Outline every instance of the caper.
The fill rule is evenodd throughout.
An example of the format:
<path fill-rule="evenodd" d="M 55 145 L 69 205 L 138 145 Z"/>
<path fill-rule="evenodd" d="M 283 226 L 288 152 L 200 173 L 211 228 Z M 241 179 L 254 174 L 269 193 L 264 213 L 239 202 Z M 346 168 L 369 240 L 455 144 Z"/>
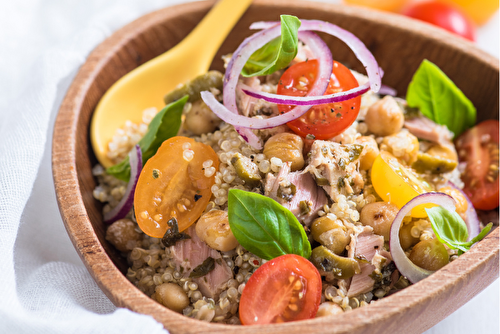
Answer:
<path fill-rule="evenodd" d="M 312 250 L 311 261 L 318 269 L 323 271 L 327 273 L 331 273 L 337 278 L 346 279 L 351 277 L 361 272 L 359 264 L 355 259 L 343 257 L 339 256 L 332 252 L 327 248 L 323 246 L 319 246 Z"/>
<path fill-rule="evenodd" d="M 436 271 L 444 266 L 449 263 L 449 256 L 447 251 L 443 244 L 436 239 L 429 240 L 425 240 L 421 241 L 415 245 L 410 253 L 409 259 L 416 265 L 424 269 L 432 271 Z"/>
<path fill-rule="evenodd" d="M 350 241 L 350 237 L 348 233 L 346 228 L 336 220 L 331 219 L 327 216 L 323 216 L 315 220 L 311 226 L 311 234 L 315 240 L 325 246 L 335 254 L 341 254 Z"/>

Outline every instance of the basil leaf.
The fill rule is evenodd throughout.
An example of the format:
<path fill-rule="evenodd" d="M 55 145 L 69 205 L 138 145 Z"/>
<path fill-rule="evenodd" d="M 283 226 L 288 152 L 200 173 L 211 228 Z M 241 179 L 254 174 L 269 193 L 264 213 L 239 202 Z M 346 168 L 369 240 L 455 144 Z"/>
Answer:
<path fill-rule="evenodd" d="M 295 216 L 288 210 L 275 201 L 269 198 L 258 194 L 235 189 L 230 189 L 228 196 L 228 217 L 231 230 L 238 241 L 244 248 L 256 255 L 264 259 L 269 260 L 282 255 L 289 254 L 294 254 L 309 258 L 311 254 L 311 246 L 308 240 L 304 229 L 300 224 Z"/>
<path fill-rule="evenodd" d="M 138 143 L 142 151 L 142 155 L 143 165 L 153 156 L 164 141 L 178 134 L 181 123 L 181 119 L 183 108 L 189 97 L 188 94 L 182 98 L 165 106 L 152 120 L 144 137 Z M 130 167 L 128 155 L 122 162 L 106 169 L 107 173 L 123 181 L 129 181 L 130 175 Z"/>
<path fill-rule="evenodd" d="M 298 30 L 301 24 L 300 20 L 297 17 L 288 15 L 281 15 L 281 36 L 273 40 L 254 52 L 245 65 L 242 71 L 242 76 L 249 77 L 267 75 L 284 68 L 289 65 L 291 61 L 295 58 L 298 48 Z"/>
<path fill-rule="evenodd" d="M 436 65 L 427 60 L 423 61 L 415 73 L 409 85 L 406 98 L 409 106 L 419 108 L 423 115 L 424 115 L 438 124 L 447 126 L 449 130 L 453 132 L 455 137 L 474 125 L 476 121 L 476 110 L 473 104 L 453 82 Z"/>
<path fill-rule="evenodd" d="M 477 242 L 483 239 L 492 228 L 492 222 L 485 226 L 479 234 L 471 240 L 467 241 L 468 236 L 467 227 L 462 218 L 454 211 L 452 212 L 440 206 L 427 209 L 425 209 L 431 222 L 434 233 L 440 242 L 445 244 L 452 249 L 458 249 L 460 254 L 468 250 Z"/>
<path fill-rule="evenodd" d="M 436 236 L 440 242 L 445 244 L 452 249 L 460 249 L 465 252 L 468 249 L 461 243 L 467 242 L 468 234 L 466 225 L 462 218 L 454 211 L 449 211 L 441 206 L 437 206 L 429 209 L 425 209 L 431 222 L 432 227 Z"/>

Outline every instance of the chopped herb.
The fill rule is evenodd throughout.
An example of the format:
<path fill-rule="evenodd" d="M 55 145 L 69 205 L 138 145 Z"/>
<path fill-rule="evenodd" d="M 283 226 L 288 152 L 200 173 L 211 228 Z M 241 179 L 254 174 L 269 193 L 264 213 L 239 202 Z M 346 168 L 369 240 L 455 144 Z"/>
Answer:
<path fill-rule="evenodd" d="M 345 181 L 344 176 L 343 178 L 342 176 L 338 178 L 338 180 L 337 187 L 339 191 L 343 188 L 345 187 Z"/>
<path fill-rule="evenodd" d="M 328 179 L 321 177 L 316 177 L 315 181 L 318 186 L 326 186 L 330 185 Z"/>
<path fill-rule="evenodd" d="M 193 278 L 197 278 L 205 276 L 215 268 L 215 259 L 211 257 L 208 257 L 207 259 L 203 261 L 203 263 L 199 265 L 195 268 L 193 270 L 188 277 Z"/>
<path fill-rule="evenodd" d="M 304 200 L 299 202 L 300 214 L 301 215 L 307 215 L 311 210 L 311 206 L 309 201 L 306 201 Z"/>
<path fill-rule="evenodd" d="M 188 239 L 192 239 L 191 238 L 188 234 L 179 232 L 178 225 L 176 218 L 172 217 L 166 224 L 170 227 L 166 232 L 161 241 L 165 247 L 169 247 L 175 245 L 177 241 Z"/>
<path fill-rule="evenodd" d="M 152 174 L 154 179 L 157 179 L 160 175 L 160 171 L 157 169 L 153 169 Z"/>
<path fill-rule="evenodd" d="M 290 194 L 288 194 L 284 193 L 281 186 L 278 188 L 277 193 L 278 198 L 281 198 L 289 202 L 290 201 L 291 201 L 293 197 L 296 193 L 296 189 L 295 185 L 291 183 L 289 187 L 286 187 L 286 189 L 290 189 L 291 190 Z"/>
<path fill-rule="evenodd" d="M 341 158 L 340 158 L 338 162 L 338 166 L 343 170 L 345 170 L 346 164 L 345 160 Z"/>
<path fill-rule="evenodd" d="M 315 139 L 315 136 L 312 134 L 307 134 L 306 139 L 313 140 Z"/>
<path fill-rule="evenodd" d="M 352 147 L 348 148 L 345 148 L 345 150 L 348 154 L 349 152 L 349 162 L 352 162 L 359 158 L 360 155 L 363 149 L 363 146 L 358 144 L 353 144 Z"/>
<path fill-rule="evenodd" d="M 195 194 L 194 197 L 195 202 L 199 200 L 201 197 L 202 199 L 202 195 Z"/>
<path fill-rule="evenodd" d="M 342 115 L 339 111 L 336 115 L 337 119 L 338 118 L 342 117 Z"/>

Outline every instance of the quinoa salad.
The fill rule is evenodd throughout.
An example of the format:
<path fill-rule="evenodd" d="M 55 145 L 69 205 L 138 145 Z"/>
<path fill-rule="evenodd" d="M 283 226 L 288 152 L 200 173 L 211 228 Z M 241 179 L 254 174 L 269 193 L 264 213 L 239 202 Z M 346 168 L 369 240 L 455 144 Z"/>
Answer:
<path fill-rule="evenodd" d="M 415 283 L 458 258 L 491 230 L 487 214 L 498 207 L 498 121 L 486 121 L 475 126 L 475 107 L 437 66 L 425 60 L 417 71 L 403 99 L 391 88 L 380 84 L 383 72 L 361 41 L 330 23 L 282 16 L 280 22 L 258 22 L 252 28 L 263 29 L 243 42 L 235 52 L 225 57 L 226 73 L 212 71 L 180 86 L 165 96 L 166 108 L 143 110 L 142 124 L 128 122 L 114 134 L 107 156 L 117 165 L 107 168 L 97 164 L 92 170 L 99 183 L 92 195 L 104 204 L 103 215 L 107 226 L 106 238 L 128 260 L 127 278 L 141 291 L 169 309 L 192 318 L 210 322 L 245 325 L 284 322 L 337 314 L 364 307 Z M 367 75 L 352 71 L 337 61 L 313 30 L 319 30 L 338 37 L 351 47 L 366 69 Z M 424 75 L 444 83 L 446 96 L 461 114 L 437 118 L 429 117 Z M 479 155 L 487 168 L 481 173 L 473 169 Z M 292 49 L 291 56 L 275 50 Z"/>

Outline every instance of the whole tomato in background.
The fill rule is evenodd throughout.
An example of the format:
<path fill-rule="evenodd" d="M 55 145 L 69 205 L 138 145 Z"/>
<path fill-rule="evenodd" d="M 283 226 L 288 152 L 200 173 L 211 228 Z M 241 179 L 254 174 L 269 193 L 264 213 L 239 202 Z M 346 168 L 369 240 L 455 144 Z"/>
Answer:
<path fill-rule="evenodd" d="M 464 10 L 476 24 L 481 25 L 485 23 L 499 8 L 499 0 L 444 0 L 445 2 L 457 5 Z"/>
<path fill-rule="evenodd" d="M 433 24 L 472 41 L 475 41 L 475 26 L 471 19 L 457 6 L 437 1 L 427 1 L 425 2 L 410 3 L 407 7 L 404 8 L 402 13 L 407 16 Z"/>

